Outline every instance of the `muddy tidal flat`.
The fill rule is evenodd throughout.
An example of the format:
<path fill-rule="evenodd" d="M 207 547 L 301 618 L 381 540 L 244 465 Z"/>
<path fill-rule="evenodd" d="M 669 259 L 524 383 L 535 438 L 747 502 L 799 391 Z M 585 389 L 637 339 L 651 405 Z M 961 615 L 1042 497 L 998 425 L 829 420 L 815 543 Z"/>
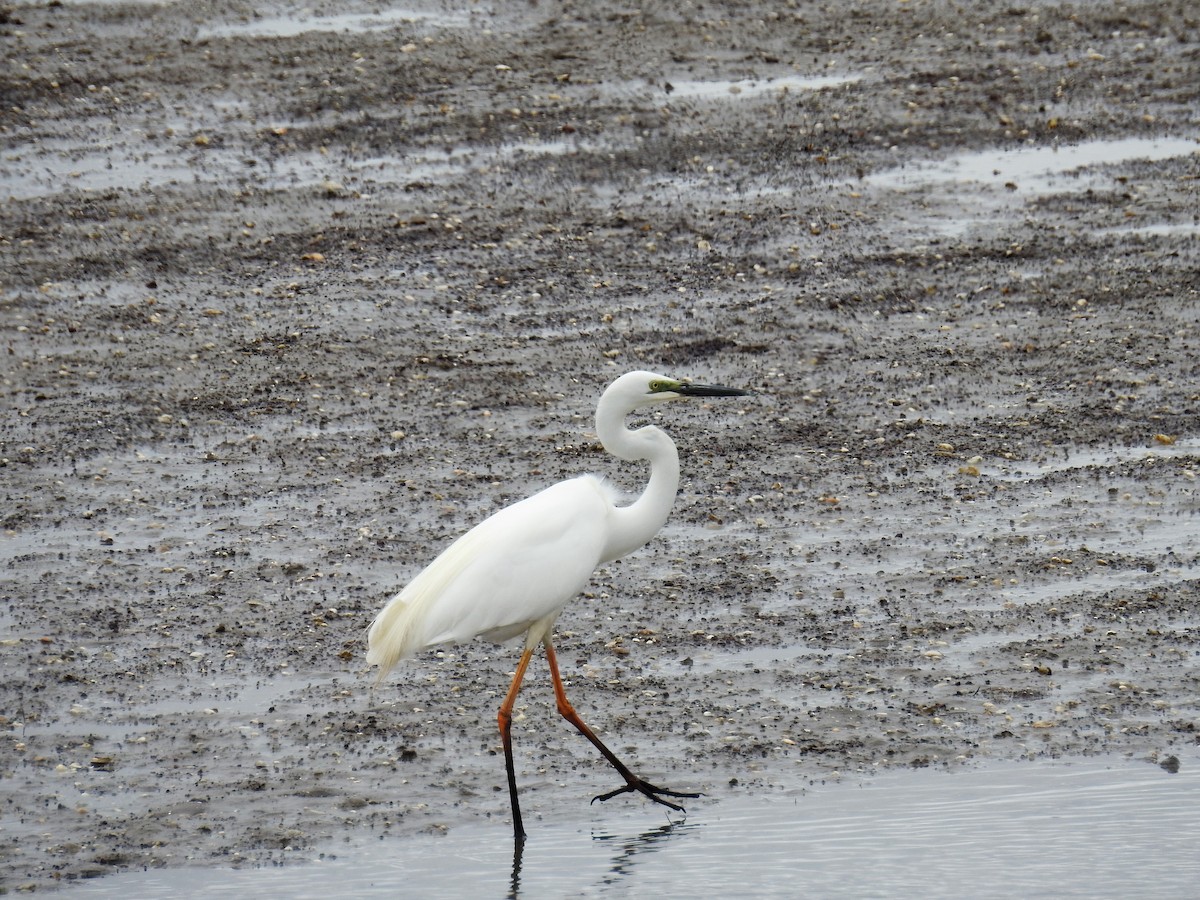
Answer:
<path fill-rule="evenodd" d="M 848 780 L 954 777 L 1113 760 L 1194 786 L 1200 745 L 1200 22 L 1192 1 L 952 4 L 941 0 L 764 3 L 452 2 L 274 4 L 9 0 L 0 7 L 0 390 L 0 894 L 143 874 L 314 866 L 342 847 L 511 831 L 497 714 L 518 650 L 479 643 L 426 652 L 376 687 L 365 663 L 365 629 L 381 605 L 452 539 L 490 512 L 565 477 L 593 470 L 635 493 L 647 474 L 602 452 L 591 420 L 600 391 L 621 372 L 638 368 L 755 391 L 753 396 L 648 412 L 679 443 L 684 477 L 671 521 L 648 547 L 602 568 L 559 620 L 556 643 L 574 704 L 605 741 L 649 781 L 705 795 L 688 803 L 688 825 L 808 796 Z M 629 796 L 588 807 L 615 775 L 557 714 L 544 662 L 530 668 L 513 729 L 525 824 L 530 832 L 638 816 L 656 828 L 662 811 Z"/>

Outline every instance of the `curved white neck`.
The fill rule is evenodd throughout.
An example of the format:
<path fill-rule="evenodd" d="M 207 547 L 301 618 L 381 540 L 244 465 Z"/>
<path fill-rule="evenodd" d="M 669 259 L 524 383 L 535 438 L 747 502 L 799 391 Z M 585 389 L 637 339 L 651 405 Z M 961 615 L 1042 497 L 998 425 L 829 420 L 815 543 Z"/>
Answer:
<path fill-rule="evenodd" d="M 606 404 L 602 398 L 597 413 L 597 433 L 607 452 L 627 461 L 648 460 L 651 468 L 649 483 L 636 501 L 627 506 L 613 508 L 613 527 L 601 561 L 605 562 L 620 558 L 647 543 L 663 526 L 675 502 L 680 473 L 678 453 L 675 444 L 665 432 L 655 426 L 647 426 L 631 431 L 624 427 L 625 410 L 616 404 Z"/>

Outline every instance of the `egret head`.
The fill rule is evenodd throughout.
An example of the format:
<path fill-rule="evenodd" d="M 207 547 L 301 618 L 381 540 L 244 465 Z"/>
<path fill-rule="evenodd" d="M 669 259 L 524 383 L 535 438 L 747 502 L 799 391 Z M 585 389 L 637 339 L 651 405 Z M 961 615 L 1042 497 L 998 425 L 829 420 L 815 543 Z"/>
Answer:
<path fill-rule="evenodd" d="M 671 400 L 690 397 L 746 396 L 750 392 L 740 389 L 709 385 L 698 385 L 646 371 L 636 371 L 620 376 L 605 393 L 619 396 L 631 411 Z"/>

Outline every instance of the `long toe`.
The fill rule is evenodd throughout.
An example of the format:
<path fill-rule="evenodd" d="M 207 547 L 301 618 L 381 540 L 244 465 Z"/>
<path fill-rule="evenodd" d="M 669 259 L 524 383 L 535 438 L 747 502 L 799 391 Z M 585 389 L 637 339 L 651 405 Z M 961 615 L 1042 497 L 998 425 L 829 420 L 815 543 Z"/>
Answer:
<path fill-rule="evenodd" d="M 649 792 L 652 794 L 688 798 L 697 798 L 703 795 L 699 792 L 684 792 L 658 787 L 643 781 L 638 789 L 644 793 Z"/>
<path fill-rule="evenodd" d="M 591 802 L 599 801 L 604 802 L 621 794 L 633 792 L 638 792 L 655 802 L 680 812 L 687 812 L 682 805 L 664 799 L 664 796 L 687 798 L 698 798 L 701 793 L 683 792 L 658 787 L 639 779 L 611 791 L 594 797 Z"/>

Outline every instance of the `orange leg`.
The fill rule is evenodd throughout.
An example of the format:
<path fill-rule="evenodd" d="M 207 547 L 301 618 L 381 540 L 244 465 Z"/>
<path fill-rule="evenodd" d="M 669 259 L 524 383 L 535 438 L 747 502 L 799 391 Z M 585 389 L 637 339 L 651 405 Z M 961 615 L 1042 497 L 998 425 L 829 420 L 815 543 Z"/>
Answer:
<path fill-rule="evenodd" d="M 656 802 L 681 812 L 685 811 L 682 806 L 664 799 L 663 796 L 691 798 L 700 797 L 700 793 L 688 793 L 675 791 L 655 786 L 634 775 L 600 740 L 578 714 L 567 699 L 560 675 L 555 652 L 552 644 L 548 637 L 543 642 L 552 679 L 559 713 L 596 747 L 604 757 L 626 781 L 625 786 L 593 798 L 602 802 L 623 793 L 637 791 Z M 513 799 L 514 811 L 516 810 L 514 787 Z M 518 671 L 519 676 L 523 670 L 523 666 Z M 523 656 L 522 664 L 528 661 Z M 515 689 L 509 695 L 515 695 Z"/>
<path fill-rule="evenodd" d="M 513 815 L 514 835 L 518 842 L 524 841 L 525 836 L 518 799 L 512 750 L 511 735 L 512 711 L 523 679 L 532 656 L 532 648 L 524 651 L 520 659 L 508 692 L 498 713 L 498 721 L 504 751 L 511 805 Z"/>

